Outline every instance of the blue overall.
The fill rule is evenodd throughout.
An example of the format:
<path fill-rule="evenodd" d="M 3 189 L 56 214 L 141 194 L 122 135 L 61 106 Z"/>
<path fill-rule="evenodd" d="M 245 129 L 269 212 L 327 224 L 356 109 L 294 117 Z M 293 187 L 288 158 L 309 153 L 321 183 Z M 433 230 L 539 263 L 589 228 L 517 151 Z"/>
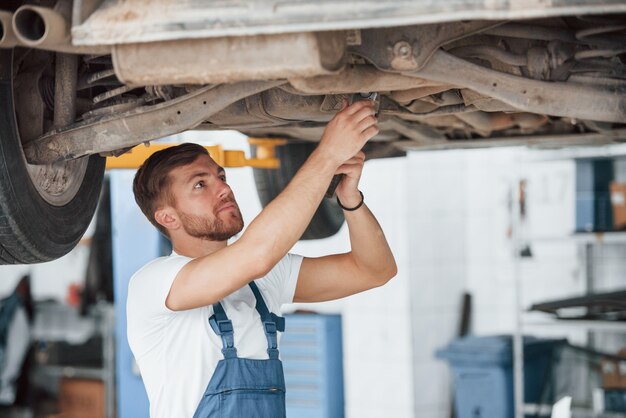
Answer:
<path fill-rule="evenodd" d="M 279 357 L 277 331 L 284 332 L 285 320 L 269 311 L 256 284 L 252 281 L 249 285 L 256 299 L 256 309 L 260 316 L 268 344 L 269 360 L 260 360 L 239 358 L 234 343 L 233 325 L 219 302 L 213 305 L 214 313 L 209 319 L 210 326 L 222 340 L 224 359 L 220 360 L 195 413 L 193 418 L 285 418 L 285 388 L 283 368 Z"/>

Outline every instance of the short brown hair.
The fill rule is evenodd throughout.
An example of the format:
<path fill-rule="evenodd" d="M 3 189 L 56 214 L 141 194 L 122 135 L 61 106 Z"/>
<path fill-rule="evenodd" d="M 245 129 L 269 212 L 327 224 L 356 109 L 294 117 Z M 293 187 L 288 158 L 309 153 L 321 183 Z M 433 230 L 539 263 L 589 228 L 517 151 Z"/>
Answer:
<path fill-rule="evenodd" d="M 172 170 L 192 163 L 201 155 L 209 155 L 208 151 L 200 145 L 192 143 L 184 143 L 179 145 L 167 148 L 156 152 L 149 157 L 139 168 L 135 175 L 133 183 L 133 190 L 136 201 L 141 210 L 148 219 L 160 232 L 169 237 L 166 229 L 155 220 L 154 213 L 164 203 L 172 204 L 173 199 L 168 189 L 170 180 L 169 175 Z"/>

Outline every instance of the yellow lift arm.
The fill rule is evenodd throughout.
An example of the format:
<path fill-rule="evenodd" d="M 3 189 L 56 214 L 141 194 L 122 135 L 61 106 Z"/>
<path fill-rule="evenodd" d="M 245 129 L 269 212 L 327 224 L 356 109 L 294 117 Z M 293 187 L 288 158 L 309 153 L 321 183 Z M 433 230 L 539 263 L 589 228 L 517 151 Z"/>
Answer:
<path fill-rule="evenodd" d="M 248 142 L 257 147 L 256 158 L 246 159 L 244 151 L 238 150 L 225 150 L 219 145 L 205 146 L 211 157 L 219 164 L 223 167 L 248 167 L 270 169 L 276 169 L 280 167 L 280 162 L 275 155 L 275 147 L 286 144 L 287 141 L 283 139 L 265 138 L 248 138 Z M 107 169 L 137 169 L 149 156 L 158 151 L 175 145 L 177 144 L 150 144 L 148 145 L 139 145 L 133 148 L 128 152 L 117 157 L 107 157 L 106 166 Z"/>

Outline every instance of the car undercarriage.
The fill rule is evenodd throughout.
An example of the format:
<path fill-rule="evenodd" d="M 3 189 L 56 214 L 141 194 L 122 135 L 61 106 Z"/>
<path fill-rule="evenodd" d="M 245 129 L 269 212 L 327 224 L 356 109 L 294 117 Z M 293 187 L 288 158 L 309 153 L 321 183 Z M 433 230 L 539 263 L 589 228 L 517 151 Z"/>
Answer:
<path fill-rule="evenodd" d="M 330 3 L 248 1 L 229 6 L 216 1 L 211 5 L 198 1 L 63 1 L 11 2 L 0 14 L 0 74 L 5 87 L 2 110 L 12 128 L 3 133 L 0 142 L 16 142 L 35 196 L 57 209 L 73 201 L 85 181 L 85 174 L 98 158 L 119 155 L 140 144 L 188 130 L 237 130 L 249 136 L 287 139 L 288 143 L 314 147 L 327 123 L 346 101 L 359 93 L 378 92 L 377 108 L 380 132 L 366 147 L 367 158 L 402 156 L 409 150 L 524 145 L 547 147 L 611 144 L 626 139 L 626 20 L 621 2 L 584 3 L 562 1 L 546 6 L 532 2 L 442 2 L 438 5 L 399 1 Z M 0 256 L 4 262 L 29 262 L 30 257 Z M 33 256 L 34 261 L 57 257 L 56 253 Z M 63 246 L 65 251 L 75 243 L 78 232 Z M 16 209 L 4 208 L 9 217 Z"/>

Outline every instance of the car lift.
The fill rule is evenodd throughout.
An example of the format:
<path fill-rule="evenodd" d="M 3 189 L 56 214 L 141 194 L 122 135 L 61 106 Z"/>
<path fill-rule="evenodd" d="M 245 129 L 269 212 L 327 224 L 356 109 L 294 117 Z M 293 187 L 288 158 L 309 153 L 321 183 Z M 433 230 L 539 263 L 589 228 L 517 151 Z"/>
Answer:
<path fill-rule="evenodd" d="M 276 146 L 280 146 L 287 143 L 285 139 L 265 138 L 248 138 L 249 144 L 256 146 L 256 157 L 247 159 L 243 150 L 224 150 L 221 145 L 215 145 L 205 146 L 211 157 L 224 168 L 244 167 L 248 167 L 268 169 L 276 169 L 280 167 L 280 161 L 276 158 L 275 151 Z M 176 144 L 159 144 L 138 145 L 128 152 L 116 157 L 107 157 L 106 169 L 136 169 L 151 155 L 160 150 L 176 145 Z"/>

